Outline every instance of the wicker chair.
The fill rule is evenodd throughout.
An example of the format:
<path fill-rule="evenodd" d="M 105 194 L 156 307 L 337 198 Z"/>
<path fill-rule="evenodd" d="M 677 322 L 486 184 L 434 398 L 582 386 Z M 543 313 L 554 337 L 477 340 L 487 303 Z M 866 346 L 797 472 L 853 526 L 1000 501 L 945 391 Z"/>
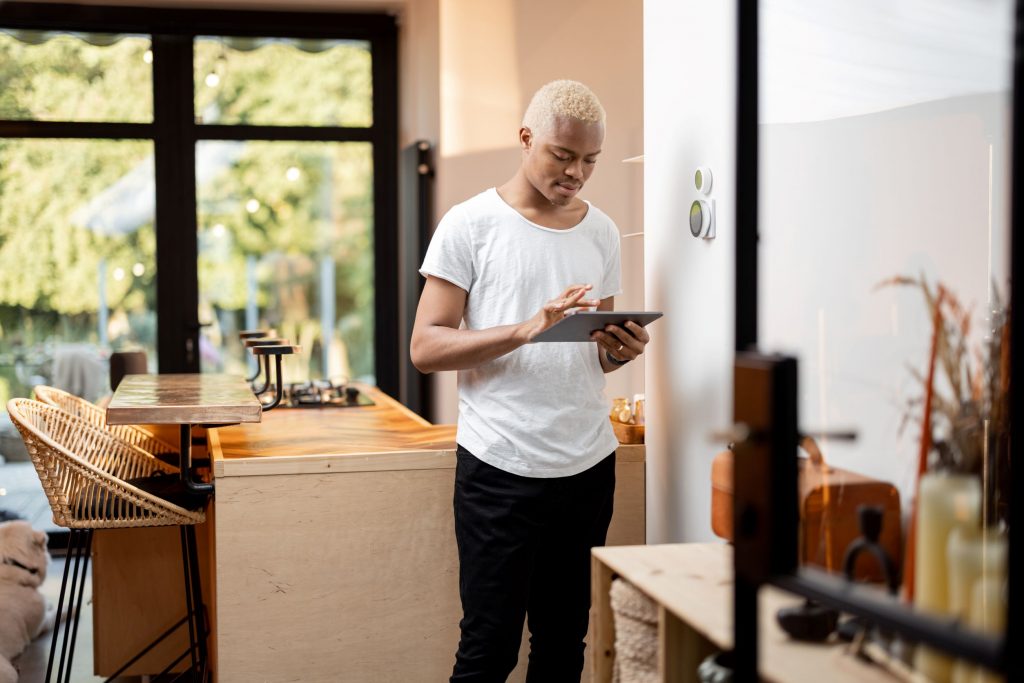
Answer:
<path fill-rule="evenodd" d="M 55 524 L 72 529 L 60 592 L 58 615 L 63 609 L 70 567 L 74 569 L 67 605 L 74 608 L 73 623 L 65 625 L 60 664 L 56 680 L 61 681 L 67 655 L 67 676 L 69 680 L 93 529 L 175 526 L 180 527 L 185 582 L 186 614 L 174 628 L 188 622 L 190 635 L 189 649 L 166 668 L 165 673 L 191 653 L 193 671 L 206 678 L 205 618 L 202 604 L 194 526 L 205 521 L 204 501 L 179 499 L 177 503 L 143 489 L 174 491 L 167 484 L 177 482 L 177 470 L 87 419 L 73 415 L 58 407 L 24 398 L 9 400 L 7 407 L 10 417 L 22 436 L 52 510 Z M 54 629 L 45 681 L 50 682 L 60 627 L 58 622 Z M 110 678 L 115 678 L 172 631 L 163 634 Z"/>
<path fill-rule="evenodd" d="M 115 436 L 157 457 L 168 464 L 176 463 L 178 456 L 178 447 L 167 442 L 141 426 L 129 425 L 107 425 L 103 408 L 91 402 L 63 390 L 43 385 L 37 385 L 34 390 L 35 398 L 42 402 L 59 408 L 71 414 L 84 419 L 94 425 L 103 428 Z"/>

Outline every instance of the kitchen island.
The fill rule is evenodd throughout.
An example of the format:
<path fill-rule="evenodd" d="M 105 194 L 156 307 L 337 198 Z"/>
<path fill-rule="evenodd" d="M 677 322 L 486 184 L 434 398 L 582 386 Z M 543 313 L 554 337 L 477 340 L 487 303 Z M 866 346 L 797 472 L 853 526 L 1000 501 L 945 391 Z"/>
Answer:
<path fill-rule="evenodd" d="M 373 387 L 360 387 L 376 404 L 366 407 L 277 409 L 263 414 L 262 422 L 209 430 L 208 443 L 216 495 L 208 515 L 208 567 L 204 588 L 212 628 L 211 653 L 217 681 L 307 681 L 398 682 L 447 680 L 459 636 L 458 566 L 452 515 L 455 457 L 455 425 L 432 425 Z M 617 458 L 617 491 L 609 545 L 644 543 L 644 446 L 621 446 Z M 167 564 L 175 566 L 173 534 L 167 537 Z M 103 591 L 103 562 L 97 559 L 97 593 Z M 523 680 L 523 657 L 511 680 Z M 181 616 L 169 613 L 153 622 L 172 622 Z M 98 622 L 96 639 L 105 636 Z"/>

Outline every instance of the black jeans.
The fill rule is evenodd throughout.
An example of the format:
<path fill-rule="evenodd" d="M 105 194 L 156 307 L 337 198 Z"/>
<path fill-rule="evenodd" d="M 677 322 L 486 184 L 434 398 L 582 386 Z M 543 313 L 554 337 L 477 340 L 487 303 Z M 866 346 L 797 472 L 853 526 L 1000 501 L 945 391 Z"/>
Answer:
<path fill-rule="evenodd" d="M 614 452 L 589 470 L 569 477 L 540 479 L 510 474 L 481 461 L 459 445 L 454 496 L 455 529 L 460 561 L 460 593 L 464 615 L 460 623 L 461 636 L 451 683 L 503 683 L 516 665 L 525 620 L 528 616 L 531 644 L 527 683 L 578 683 L 582 671 L 590 601 L 590 548 L 604 544 L 612 513 L 615 476 Z"/>

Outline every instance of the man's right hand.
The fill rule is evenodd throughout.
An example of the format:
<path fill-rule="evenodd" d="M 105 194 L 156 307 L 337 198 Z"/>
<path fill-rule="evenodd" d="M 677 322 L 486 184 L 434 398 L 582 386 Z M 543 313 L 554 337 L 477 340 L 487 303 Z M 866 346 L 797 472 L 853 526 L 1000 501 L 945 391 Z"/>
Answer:
<path fill-rule="evenodd" d="M 559 296 L 545 304 L 538 313 L 525 322 L 482 329 L 459 329 L 467 304 L 467 291 L 452 283 L 434 276 L 428 276 L 419 303 L 410 345 L 410 357 L 416 368 L 424 373 L 474 368 L 519 348 L 563 318 L 572 309 L 600 306 L 601 301 L 582 298 L 593 286 L 581 284 L 570 286 Z"/>
<path fill-rule="evenodd" d="M 599 305 L 600 301 L 596 299 L 584 299 L 583 296 L 592 289 L 592 285 L 586 284 L 574 284 L 567 288 L 562 294 L 548 302 L 530 319 L 520 324 L 520 332 L 527 342 L 532 341 L 532 339 L 564 318 L 571 309 L 595 307 Z"/>

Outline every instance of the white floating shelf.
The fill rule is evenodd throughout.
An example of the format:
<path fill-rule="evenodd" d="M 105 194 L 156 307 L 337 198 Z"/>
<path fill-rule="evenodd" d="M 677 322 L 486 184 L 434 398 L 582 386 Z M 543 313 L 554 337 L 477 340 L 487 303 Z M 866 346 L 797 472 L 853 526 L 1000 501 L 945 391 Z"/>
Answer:
<path fill-rule="evenodd" d="M 629 158 L 623 160 L 623 163 L 637 163 L 642 164 L 644 161 L 644 156 L 642 153 L 641 155 Z"/>

